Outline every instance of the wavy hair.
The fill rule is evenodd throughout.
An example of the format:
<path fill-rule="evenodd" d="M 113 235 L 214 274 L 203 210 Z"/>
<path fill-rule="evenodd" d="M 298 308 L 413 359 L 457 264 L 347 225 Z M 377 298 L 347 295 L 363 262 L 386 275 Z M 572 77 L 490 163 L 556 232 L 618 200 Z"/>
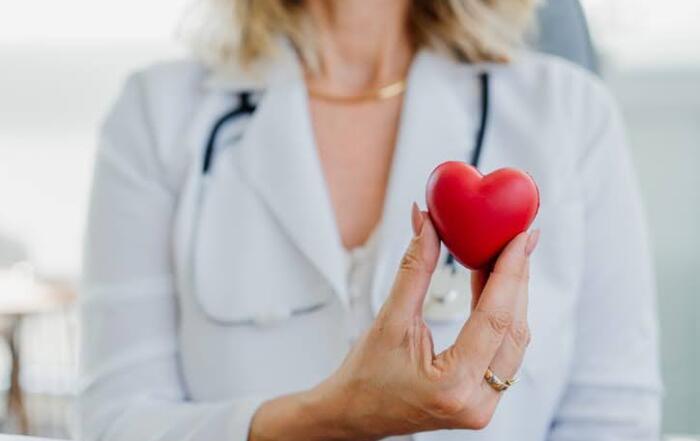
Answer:
<path fill-rule="evenodd" d="M 181 31 L 195 55 L 209 65 L 224 66 L 236 63 L 245 67 L 273 54 L 279 37 L 285 37 L 290 40 L 305 64 L 312 67 L 317 65 L 313 24 L 302 0 L 198 0 L 185 18 Z M 529 28 L 537 0 L 411 0 L 410 28 L 415 44 L 419 47 L 430 47 L 444 52 L 461 61 L 473 63 L 482 62 L 507 62 L 512 49 L 522 43 L 524 34 Z"/>

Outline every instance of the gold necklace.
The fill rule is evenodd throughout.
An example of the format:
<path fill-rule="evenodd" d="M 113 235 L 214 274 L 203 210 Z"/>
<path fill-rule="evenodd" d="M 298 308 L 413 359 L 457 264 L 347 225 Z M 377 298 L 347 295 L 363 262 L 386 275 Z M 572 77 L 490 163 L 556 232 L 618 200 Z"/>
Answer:
<path fill-rule="evenodd" d="M 345 95 L 339 95 L 329 94 L 313 89 L 309 89 L 309 95 L 313 98 L 335 103 L 346 104 L 351 104 L 375 100 L 383 100 L 392 98 L 405 92 L 407 85 L 406 79 L 403 79 L 379 88 L 365 92 L 361 94 L 349 96 Z"/>

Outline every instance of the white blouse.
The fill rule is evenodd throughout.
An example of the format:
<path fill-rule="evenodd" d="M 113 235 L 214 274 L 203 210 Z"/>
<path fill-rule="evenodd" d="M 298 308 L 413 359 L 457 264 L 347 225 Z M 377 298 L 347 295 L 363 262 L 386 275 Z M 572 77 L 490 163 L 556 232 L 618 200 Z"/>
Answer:
<path fill-rule="evenodd" d="M 352 344 L 371 325 L 374 319 L 374 314 L 372 310 L 370 294 L 376 261 L 377 230 L 376 228 L 365 243 L 346 252 L 346 260 L 347 282 L 349 297 L 349 333 Z"/>

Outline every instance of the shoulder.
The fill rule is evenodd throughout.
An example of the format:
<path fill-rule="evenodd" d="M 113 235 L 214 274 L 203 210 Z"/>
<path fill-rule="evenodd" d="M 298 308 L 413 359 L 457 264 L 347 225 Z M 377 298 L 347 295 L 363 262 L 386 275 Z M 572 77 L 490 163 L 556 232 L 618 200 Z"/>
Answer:
<path fill-rule="evenodd" d="M 593 111 L 598 112 L 603 110 L 607 113 L 614 110 L 616 106 L 615 100 L 607 87 L 597 75 L 580 66 L 562 58 L 532 51 L 522 51 L 517 53 L 512 62 L 496 70 L 496 75 L 503 80 L 503 87 L 507 88 L 513 97 L 519 97 L 532 106 L 536 106 L 542 111 L 563 112 L 578 119 Z"/>
<path fill-rule="evenodd" d="M 522 51 L 515 56 L 511 63 L 493 68 L 495 99 L 502 99 L 502 105 L 506 104 L 532 127 L 549 128 L 553 131 L 562 132 L 574 135 L 572 146 L 578 152 L 587 149 L 594 140 L 595 135 L 611 127 L 621 129 L 622 120 L 617 102 L 608 88 L 601 78 L 580 66 L 558 57 L 529 51 Z"/>
<path fill-rule="evenodd" d="M 103 121 L 101 129 L 99 155 L 130 169 L 137 169 L 144 174 L 153 175 L 165 171 L 163 178 L 173 184 L 179 180 L 181 170 L 188 159 L 188 152 L 183 141 L 195 115 L 200 109 L 207 92 L 204 86 L 207 70 L 201 63 L 188 60 L 181 60 L 157 63 L 135 71 L 127 77 L 116 99 Z"/>
<path fill-rule="evenodd" d="M 517 52 L 509 63 L 504 65 L 503 71 L 506 75 L 536 84 L 543 84 L 547 83 L 554 86 L 565 87 L 601 87 L 602 83 L 598 76 L 581 66 L 563 58 L 556 56 L 529 50 L 523 50 Z"/>
<path fill-rule="evenodd" d="M 164 118 L 177 119 L 179 113 L 185 113 L 204 96 L 204 81 L 208 72 L 202 64 L 192 60 L 177 60 L 157 63 L 138 70 L 130 74 L 126 80 L 119 99 L 128 101 L 124 104 L 132 107 L 140 106 L 153 125 L 157 127 L 161 124 L 168 124 Z"/>

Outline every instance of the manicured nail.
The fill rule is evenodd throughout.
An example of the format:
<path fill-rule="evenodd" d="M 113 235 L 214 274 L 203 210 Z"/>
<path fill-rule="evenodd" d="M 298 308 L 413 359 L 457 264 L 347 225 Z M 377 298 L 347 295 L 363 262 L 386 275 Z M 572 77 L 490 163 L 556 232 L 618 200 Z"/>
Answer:
<path fill-rule="evenodd" d="M 412 211 L 411 218 L 413 231 L 415 236 L 419 235 L 422 229 L 423 225 L 425 219 L 416 202 L 414 202 L 412 206 Z"/>
<path fill-rule="evenodd" d="M 528 257 L 532 254 L 536 247 L 538 243 L 540 235 L 540 229 L 534 229 L 529 235 L 525 249 L 525 253 Z"/>

